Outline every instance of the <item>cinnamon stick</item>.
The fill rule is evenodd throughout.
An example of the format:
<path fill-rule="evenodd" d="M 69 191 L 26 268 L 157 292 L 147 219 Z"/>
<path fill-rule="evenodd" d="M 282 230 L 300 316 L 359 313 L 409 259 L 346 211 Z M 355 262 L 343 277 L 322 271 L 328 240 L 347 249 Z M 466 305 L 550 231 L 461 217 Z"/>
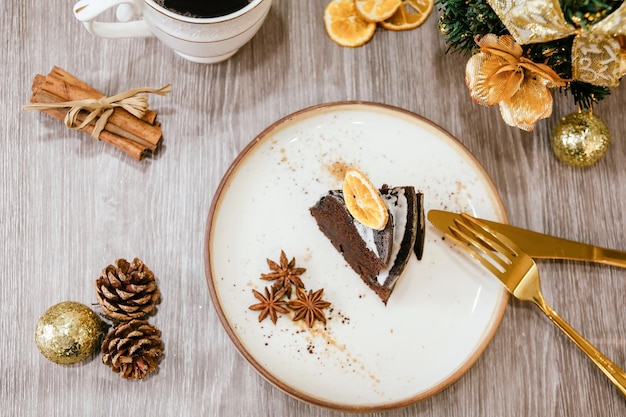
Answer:
<path fill-rule="evenodd" d="M 137 118 L 122 108 L 115 108 L 112 115 L 110 116 L 104 129 L 117 134 L 126 138 L 132 140 L 138 137 L 142 139 L 142 142 L 149 143 L 148 148 L 155 150 L 162 136 L 162 132 L 160 128 Z M 39 87 L 33 94 L 31 102 L 35 103 L 37 99 L 37 95 L 41 90 L 59 98 L 58 102 L 65 101 L 69 101 L 103 97 L 103 94 L 95 92 L 85 89 L 80 85 L 68 83 L 66 79 L 61 78 L 53 74 L 49 74 L 39 85 Z"/>
<path fill-rule="evenodd" d="M 99 139 L 118 148 L 137 160 L 141 160 L 146 150 L 146 148 L 134 142 L 129 141 L 122 137 L 106 131 L 102 131 L 100 135 Z M 65 118 L 66 112 L 64 109 L 45 109 L 41 111 L 57 119 L 62 120 Z M 90 124 L 81 129 L 90 135 L 93 132 L 94 126 Z"/>
<path fill-rule="evenodd" d="M 121 107 L 116 107 L 108 119 L 98 138 L 117 147 L 139 161 L 146 151 L 156 149 L 162 137 L 160 123 L 156 120 L 157 112 L 153 110 L 148 109 L 142 118 L 137 118 Z M 61 68 L 54 66 L 47 76 L 37 75 L 33 79 L 31 103 L 50 103 L 99 98 L 104 97 L 104 94 Z M 60 120 L 65 120 L 68 109 L 60 108 L 42 109 L 44 113 Z M 76 121 L 81 124 L 86 118 L 89 112 L 81 110 L 76 117 Z M 91 135 L 95 126 L 94 120 L 81 129 Z"/>
<path fill-rule="evenodd" d="M 145 146 L 133 141 L 130 141 L 123 137 L 112 132 L 104 130 L 100 134 L 99 139 L 105 142 L 115 146 L 128 154 L 137 160 L 141 160 L 147 149 Z M 67 111 L 64 109 L 58 108 L 56 109 L 45 109 L 41 111 L 59 120 L 64 121 Z M 49 103 L 58 102 L 58 98 L 48 94 L 46 92 L 40 91 L 37 96 L 38 103 Z M 91 135 L 93 132 L 95 124 L 94 123 L 90 123 L 81 130 Z M 86 116 L 86 112 L 81 112 L 77 118 L 78 122 L 82 123 Z"/>
<path fill-rule="evenodd" d="M 92 94 L 87 98 L 100 98 L 106 95 L 93 87 L 64 70 L 56 66 L 54 66 L 51 70 L 49 75 L 53 75 L 61 79 L 69 85 L 74 85 Z M 154 124 L 157 116 L 157 112 L 148 108 L 142 120 L 152 125 Z"/>

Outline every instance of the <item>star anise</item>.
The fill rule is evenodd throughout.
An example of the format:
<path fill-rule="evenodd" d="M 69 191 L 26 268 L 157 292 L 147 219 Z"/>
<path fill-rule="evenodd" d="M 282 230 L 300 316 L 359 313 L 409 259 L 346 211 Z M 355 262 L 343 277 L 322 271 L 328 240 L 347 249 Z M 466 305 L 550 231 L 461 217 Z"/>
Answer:
<path fill-rule="evenodd" d="M 256 311 L 261 311 L 258 318 L 259 323 L 269 315 L 273 323 L 276 323 L 277 319 L 277 312 L 285 314 L 289 312 L 286 308 L 286 301 L 280 301 L 286 292 L 285 288 L 277 291 L 273 287 L 270 291 L 266 286 L 264 290 L 265 295 L 253 289 L 253 294 L 260 302 L 249 307 L 249 309 Z"/>
<path fill-rule="evenodd" d="M 295 321 L 300 320 L 304 320 L 310 328 L 311 328 L 316 320 L 326 324 L 326 318 L 323 310 L 332 304 L 322 299 L 323 289 L 320 289 L 314 292 L 310 289 L 307 295 L 306 291 L 298 287 L 296 290 L 297 298 L 287 303 L 288 307 L 294 310 L 295 313 L 293 319 Z"/>
<path fill-rule="evenodd" d="M 280 264 L 277 263 L 269 259 L 267 259 L 268 266 L 273 272 L 265 274 L 261 274 L 261 279 L 271 281 L 275 281 L 273 288 L 277 290 L 285 289 L 287 298 L 290 298 L 292 293 L 292 286 L 299 288 L 304 288 L 304 285 L 299 276 L 304 273 L 306 269 L 295 266 L 295 257 L 289 261 L 284 251 L 281 249 Z"/>

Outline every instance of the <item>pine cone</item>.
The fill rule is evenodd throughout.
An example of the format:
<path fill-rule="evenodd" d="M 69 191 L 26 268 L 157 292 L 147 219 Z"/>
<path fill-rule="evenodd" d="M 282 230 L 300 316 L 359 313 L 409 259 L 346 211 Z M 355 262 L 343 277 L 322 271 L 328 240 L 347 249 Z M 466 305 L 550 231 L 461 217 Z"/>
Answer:
<path fill-rule="evenodd" d="M 120 374 L 124 379 L 142 379 L 148 374 L 155 371 L 162 357 L 164 348 L 159 329 L 151 325 L 145 320 L 132 320 L 120 324 L 110 331 L 103 341 L 101 349 L 103 363 L 111 367 L 113 371 Z"/>
<path fill-rule="evenodd" d="M 95 281 L 96 295 L 99 303 L 104 311 L 112 320 L 125 321 L 144 318 L 152 312 L 160 298 L 160 294 L 153 273 L 136 257 L 131 264 L 124 259 L 118 259 L 115 264 L 107 266 L 103 271 L 101 276 Z"/>

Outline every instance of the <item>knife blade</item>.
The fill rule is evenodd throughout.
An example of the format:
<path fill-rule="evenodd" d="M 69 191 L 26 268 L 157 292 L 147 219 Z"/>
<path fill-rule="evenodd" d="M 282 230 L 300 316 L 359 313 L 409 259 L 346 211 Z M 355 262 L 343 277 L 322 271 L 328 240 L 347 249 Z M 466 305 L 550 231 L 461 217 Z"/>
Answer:
<path fill-rule="evenodd" d="M 591 262 L 626 268 L 626 252 L 612 249 L 605 248 L 548 235 L 505 224 L 483 219 L 479 219 L 494 230 L 506 236 L 516 243 L 521 249 L 532 257 L 538 259 L 555 259 Z M 454 219 L 461 216 L 460 214 L 441 210 L 430 210 L 427 216 L 430 222 L 443 232 L 447 232 L 450 225 L 454 224 Z"/>

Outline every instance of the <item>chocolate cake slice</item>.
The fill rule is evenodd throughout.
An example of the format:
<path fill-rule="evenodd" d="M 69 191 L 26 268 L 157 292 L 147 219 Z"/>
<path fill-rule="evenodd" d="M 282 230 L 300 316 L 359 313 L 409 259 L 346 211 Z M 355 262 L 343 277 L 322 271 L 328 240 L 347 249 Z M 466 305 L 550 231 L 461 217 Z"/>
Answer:
<path fill-rule="evenodd" d="M 338 252 L 342 254 L 349 265 L 361 276 L 376 277 L 380 271 L 387 266 L 391 252 L 393 241 L 393 222 L 388 221 L 384 229 L 380 231 L 367 228 L 354 219 L 347 209 L 342 190 L 331 190 L 324 196 L 309 210 L 316 220 L 320 229 L 330 241 Z"/>
<path fill-rule="evenodd" d="M 337 190 L 330 191 L 319 200 L 310 210 L 320 229 L 358 275 L 381 299 L 386 304 L 398 279 L 404 270 L 412 253 L 417 249 L 416 240 L 420 217 L 418 211 L 418 197 L 413 186 L 391 187 L 384 186 L 380 191 L 389 213 L 389 220 L 383 230 L 379 231 L 368 228 L 357 221 L 348 211 L 341 191 Z"/>

